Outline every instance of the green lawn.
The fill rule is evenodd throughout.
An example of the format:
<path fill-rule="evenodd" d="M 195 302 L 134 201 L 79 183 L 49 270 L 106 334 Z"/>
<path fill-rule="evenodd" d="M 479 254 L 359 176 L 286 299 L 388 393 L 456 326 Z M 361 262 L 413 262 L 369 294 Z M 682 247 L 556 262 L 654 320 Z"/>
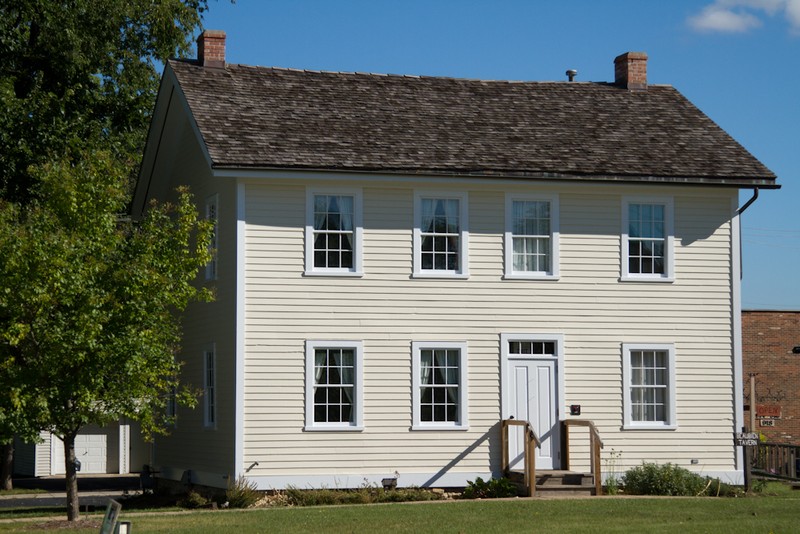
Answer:
<path fill-rule="evenodd" d="M 770 497 L 730 498 L 620 498 L 614 497 L 558 500 L 536 499 L 465 501 L 302 508 L 289 508 L 148 515 L 123 512 L 122 519 L 132 522 L 132 530 L 137 534 L 156 532 L 206 532 L 243 534 L 253 532 L 305 533 L 310 532 L 385 532 L 442 533 L 471 532 L 480 533 L 539 532 L 676 532 L 708 532 L 729 534 L 741 532 L 788 533 L 800 531 L 800 490 Z M 21 523 L 0 523 L 0 532 L 30 532 L 40 530 L 36 521 Z M 96 532 L 96 528 L 70 529 L 69 533 Z"/>

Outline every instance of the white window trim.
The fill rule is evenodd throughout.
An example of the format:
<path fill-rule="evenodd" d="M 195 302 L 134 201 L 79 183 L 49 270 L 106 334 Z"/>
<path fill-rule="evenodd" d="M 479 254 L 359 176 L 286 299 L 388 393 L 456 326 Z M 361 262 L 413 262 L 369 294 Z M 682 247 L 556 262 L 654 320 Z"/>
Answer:
<path fill-rule="evenodd" d="M 621 272 L 620 281 L 653 282 L 674 282 L 674 201 L 672 197 L 658 196 L 624 196 L 622 200 L 622 222 L 620 246 L 621 250 Z M 629 273 L 628 233 L 629 223 L 629 205 L 634 203 L 655 204 L 663 204 L 665 208 L 665 272 L 661 274 Z"/>
<path fill-rule="evenodd" d="M 675 351 L 674 344 L 642 343 L 623 343 L 622 347 L 623 429 L 628 430 L 674 430 L 678 428 L 676 408 L 676 384 Z M 631 377 L 630 360 L 632 351 L 667 351 L 668 366 L 667 375 L 667 422 L 653 422 L 633 421 L 631 415 L 632 408 L 630 399 Z"/>
<path fill-rule="evenodd" d="M 216 349 L 215 343 L 212 343 L 203 350 L 203 388 L 204 396 L 203 400 L 204 412 L 204 427 L 212 429 L 216 429 L 218 397 L 217 380 L 217 372 Z M 208 360 L 209 353 L 211 357 L 213 369 L 212 379 L 212 383 L 209 385 Z M 209 403 L 208 391 L 210 387 L 214 392 L 213 404 Z"/>
<path fill-rule="evenodd" d="M 414 198 L 413 258 L 413 278 L 454 278 L 465 279 L 469 277 L 468 260 L 469 237 L 468 224 L 468 194 L 463 192 L 422 191 L 414 191 Z M 459 199 L 460 238 L 459 261 L 459 270 L 455 271 L 447 270 L 423 270 L 421 258 L 421 215 L 423 199 Z"/>
<path fill-rule="evenodd" d="M 363 277 L 363 194 L 360 189 L 327 187 L 325 188 L 306 188 L 306 195 L 305 253 L 305 276 Z M 322 268 L 314 266 L 314 195 L 352 196 L 354 203 L 353 268 Z"/>
<path fill-rule="evenodd" d="M 466 342 L 449 342 L 421 341 L 412 343 L 412 430 L 469 430 L 468 417 L 468 350 Z M 420 404 L 421 400 L 420 389 L 421 367 L 421 351 L 427 349 L 456 349 L 460 350 L 459 367 L 459 423 L 422 422 Z"/>
<path fill-rule="evenodd" d="M 503 407 L 510 408 L 513 404 L 513 400 L 510 396 L 511 386 L 510 382 L 511 378 L 506 371 L 510 359 L 526 359 L 555 360 L 557 381 L 556 388 L 557 416 L 560 421 L 566 419 L 565 409 L 566 405 L 565 382 L 565 339 L 564 334 L 546 333 L 505 333 L 500 335 L 501 349 L 501 388 L 503 403 Z M 514 341 L 525 342 L 555 342 L 557 354 L 552 356 L 531 354 L 532 355 L 513 355 L 509 353 L 509 343 Z M 512 414 L 503 412 L 502 416 L 505 420 Z"/>
<path fill-rule="evenodd" d="M 209 245 L 212 254 L 211 258 L 205 267 L 205 277 L 206 281 L 218 280 L 219 240 L 219 196 L 216 194 L 207 198 L 205 202 L 205 220 L 211 220 L 211 212 L 212 206 L 215 213 L 214 220 L 214 227 L 212 235 L 212 240 Z"/>
<path fill-rule="evenodd" d="M 306 379 L 305 404 L 305 431 L 360 431 L 364 430 L 363 415 L 363 342 L 359 341 L 335 340 L 306 340 L 306 362 L 305 375 Z M 314 378 L 315 352 L 317 348 L 344 348 L 355 349 L 354 392 L 354 421 L 350 423 L 322 423 L 314 422 L 314 392 L 315 382 Z"/>
<path fill-rule="evenodd" d="M 558 280 L 560 276 L 560 262 L 559 251 L 560 247 L 559 212 L 559 194 L 539 194 L 535 195 L 511 193 L 507 193 L 505 201 L 504 263 L 505 270 L 504 279 L 523 279 Z M 551 256 L 551 268 L 549 272 L 541 271 L 537 272 L 517 271 L 513 269 L 513 201 L 546 201 L 550 202 Z"/>

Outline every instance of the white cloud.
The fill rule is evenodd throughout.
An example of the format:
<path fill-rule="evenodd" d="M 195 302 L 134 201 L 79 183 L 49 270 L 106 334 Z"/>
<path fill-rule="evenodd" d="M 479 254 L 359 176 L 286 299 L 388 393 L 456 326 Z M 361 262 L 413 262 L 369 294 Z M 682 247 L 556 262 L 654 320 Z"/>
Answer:
<path fill-rule="evenodd" d="M 690 18 L 689 21 L 690 26 L 697 30 L 704 31 L 735 32 L 743 32 L 761 25 L 760 20 L 754 16 L 746 13 L 737 13 L 715 4 L 707 7 L 700 13 Z"/>
<path fill-rule="evenodd" d="M 785 16 L 794 33 L 800 33 L 800 0 L 715 0 L 712 4 L 707 6 L 699 13 L 689 18 L 687 23 L 697 31 L 737 33 L 747 31 L 762 26 L 761 18 L 765 15 L 771 16 L 781 13 Z"/>
<path fill-rule="evenodd" d="M 786 4 L 785 9 L 786 16 L 790 23 L 792 27 L 793 32 L 800 35 L 800 0 L 787 0 Z"/>

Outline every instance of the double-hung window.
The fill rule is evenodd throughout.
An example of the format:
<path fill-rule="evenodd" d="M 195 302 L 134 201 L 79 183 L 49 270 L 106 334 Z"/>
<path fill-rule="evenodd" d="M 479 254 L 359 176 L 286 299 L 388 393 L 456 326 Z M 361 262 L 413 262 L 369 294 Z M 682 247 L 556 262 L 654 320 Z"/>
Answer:
<path fill-rule="evenodd" d="M 505 278 L 526 278 L 557 279 L 559 275 L 559 211 L 557 195 L 542 195 L 532 196 L 508 194 L 506 200 L 505 259 Z"/>
<path fill-rule="evenodd" d="M 204 388 L 203 392 L 204 416 L 204 425 L 207 427 L 216 427 L 216 409 L 217 405 L 216 398 L 216 354 L 215 347 L 213 344 L 204 350 Z"/>
<path fill-rule="evenodd" d="M 672 198 L 631 198 L 623 198 L 622 229 L 622 256 L 621 263 L 622 267 L 621 280 L 671 281 L 674 279 L 674 242 L 673 203 Z"/>
<path fill-rule="evenodd" d="M 417 429 L 468 429 L 467 406 L 467 347 L 465 343 L 436 342 L 413 342 L 412 347 L 412 379 L 413 383 L 412 398 L 412 428 Z"/>
<path fill-rule="evenodd" d="M 675 350 L 672 344 L 623 344 L 622 354 L 623 362 L 624 406 L 623 428 L 650 428 L 675 429 L 677 424 L 675 394 Z"/>
<path fill-rule="evenodd" d="M 467 255 L 468 241 L 467 218 L 467 193 L 419 193 L 415 193 L 414 225 L 414 277 L 468 277 Z"/>
<path fill-rule="evenodd" d="M 217 280 L 217 262 L 218 254 L 217 250 L 218 244 L 218 196 L 214 195 L 206 200 L 205 211 L 205 218 L 213 225 L 211 237 L 209 244 L 209 250 L 211 257 L 205 268 L 205 276 L 206 280 Z"/>
<path fill-rule="evenodd" d="M 306 341 L 306 430 L 363 430 L 362 377 L 363 344 L 357 341 Z"/>
<path fill-rule="evenodd" d="M 332 189 L 334 190 L 311 190 L 307 191 L 306 246 L 305 275 L 343 275 L 360 276 L 362 272 L 362 196 L 360 191 Z"/>

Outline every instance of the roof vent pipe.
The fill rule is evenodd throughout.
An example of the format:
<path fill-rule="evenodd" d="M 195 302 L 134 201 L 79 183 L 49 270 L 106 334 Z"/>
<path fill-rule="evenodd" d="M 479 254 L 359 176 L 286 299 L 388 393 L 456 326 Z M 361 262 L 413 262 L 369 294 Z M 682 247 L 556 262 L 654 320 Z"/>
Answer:
<path fill-rule="evenodd" d="M 573 69 L 570 69 L 566 71 L 566 75 L 568 76 L 568 81 L 570 82 L 574 81 L 574 79 L 577 74 L 577 70 Z"/>

